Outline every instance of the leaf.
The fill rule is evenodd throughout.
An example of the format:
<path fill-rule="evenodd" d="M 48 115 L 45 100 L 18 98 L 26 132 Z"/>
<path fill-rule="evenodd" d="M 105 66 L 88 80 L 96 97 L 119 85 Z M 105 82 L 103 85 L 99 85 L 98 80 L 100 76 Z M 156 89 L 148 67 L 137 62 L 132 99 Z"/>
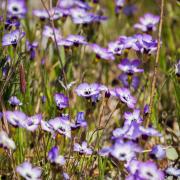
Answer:
<path fill-rule="evenodd" d="M 173 160 L 173 161 L 177 159 L 178 158 L 178 154 L 175 148 L 171 147 L 173 148 L 168 148 L 166 151 L 166 155 L 169 160 Z"/>

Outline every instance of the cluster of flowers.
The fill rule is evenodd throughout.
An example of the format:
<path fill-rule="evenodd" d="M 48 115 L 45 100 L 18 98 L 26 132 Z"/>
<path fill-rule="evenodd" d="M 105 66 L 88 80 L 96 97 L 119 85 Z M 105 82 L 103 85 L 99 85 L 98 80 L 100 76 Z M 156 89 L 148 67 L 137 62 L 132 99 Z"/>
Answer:
<path fill-rule="evenodd" d="M 139 68 L 142 62 L 138 59 L 131 60 L 126 58 L 119 63 L 118 67 L 122 72 L 118 79 L 123 83 L 123 87 L 109 88 L 104 85 L 97 83 L 87 84 L 89 83 L 82 83 L 76 87 L 75 92 L 77 95 L 91 101 L 96 104 L 104 95 L 107 98 L 112 97 L 116 98 L 130 109 L 124 113 L 124 122 L 123 127 L 116 128 L 112 133 L 112 145 L 101 149 L 98 154 L 101 156 L 106 156 L 117 161 L 123 161 L 128 173 L 127 180 L 148 179 L 164 179 L 164 174 L 163 170 L 159 169 L 155 162 L 151 160 L 144 162 L 138 160 L 138 155 L 143 153 L 143 149 L 137 143 L 139 139 L 147 138 L 151 136 L 155 136 L 160 137 L 161 135 L 157 130 L 150 126 L 146 128 L 142 125 L 143 119 L 148 113 L 148 106 L 144 107 L 143 117 L 141 117 L 141 110 L 137 108 L 137 100 L 131 93 L 132 88 L 137 89 L 139 84 L 139 79 L 136 74 L 145 72 L 142 68 Z M 83 45 L 89 47 L 95 53 L 97 58 L 107 60 L 115 60 L 117 56 L 121 55 L 127 50 L 133 50 L 138 53 L 147 54 L 153 54 L 157 49 L 157 40 L 147 33 L 150 31 L 155 31 L 160 17 L 148 13 L 140 18 L 140 22 L 133 27 L 139 29 L 148 34 L 136 34 L 132 36 L 121 36 L 115 41 L 109 43 L 107 49 L 96 44 L 89 43 L 84 36 L 78 35 L 68 35 L 65 39 L 62 35 L 59 29 L 50 26 L 46 24 L 43 29 L 42 35 L 49 38 L 60 46 L 69 47 Z M 54 139 L 59 134 L 71 139 L 71 132 L 76 129 L 81 128 L 86 128 L 88 125 L 86 121 L 84 112 L 78 112 L 74 122 L 71 122 L 69 115 L 63 114 L 47 121 L 43 120 L 42 114 L 36 114 L 32 116 L 28 116 L 22 111 L 17 110 L 13 111 L 8 111 L 0 114 L 0 117 L 6 118 L 8 123 L 14 127 L 23 128 L 29 131 L 35 131 L 40 126 L 43 131 L 51 133 Z M 34 10 L 33 15 L 43 20 L 55 21 L 63 18 L 69 16 L 74 24 L 81 24 L 100 23 L 108 18 L 91 12 L 91 7 L 88 3 L 77 0 L 59 0 L 56 7 L 45 10 Z M 20 40 L 25 36 L 20 23 L 20 19 L 25 17 L 27 12 L 26 0 L 8 0 L 7 8 L 8 14 L 5 26 L 7 32 L 2 39 L 2 46 L 8 46 L 12 45 L 16 47 Z M 30 162 L 25 162 L 18 166 L 16 170 L 20 175 L 26 179 L 36 179 L 40 178 L 42 171 L 39 167 L 33 167 Z M 59 150 L 57 146 L 53 146 L 48 153 L 48 159 L 50 163 L 57 164 L 61 166 L 65 165 L 66 161 L 65 157 L 59 154 Z M 5 131 L 0 131 L 0 144 L 3 148 L 15 150 L 16 146 L 14 142 Z M 62 110 L 69 107 L 69 101 L 68 97 L 61 93 L 55 93 L 54 98 L 58 110 Z M 88 142 L 84 141 L 81 143 L 74 143 L 74 152 L 86 155 L 92 155 L 94 150 L 88 146 Z M 152 159 L 162 160 L 166 156 L 164 148 L 160 145 L 155 145 L 149 154 Z M 26 41 L 26 48 L 30 55 L 30 59 L 35 59 L 35 49 L 39 46 L 37 41 L 32 42 Z M 23 105 L 15 95 L 9 99 L 9 103 L 14 107 Z M 166 169 L 166 174 L 179 176 L 180 172 L 176 168 L 170 167 Z M 121 0 L 116 0 L 116 12 L 124 6 L 125 1 Z M 179 62 L 176 66 L 176 74 L 179 74 Z M 65 179 L 70 179 L 65 172 L 63 175 Z"/>

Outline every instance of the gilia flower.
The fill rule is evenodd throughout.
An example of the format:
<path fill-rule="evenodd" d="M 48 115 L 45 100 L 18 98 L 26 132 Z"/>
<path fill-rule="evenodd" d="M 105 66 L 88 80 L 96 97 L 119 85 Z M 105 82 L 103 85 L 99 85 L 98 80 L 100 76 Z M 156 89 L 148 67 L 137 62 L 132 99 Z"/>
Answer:
<path fill-rule="evenodd" d="M 16 146 L 13 140 L 9 138 L 6 132 L 4 131 L 0 131 L 0 147 L 3 146 L 1 147 L 6 148 L 14 150 L 16 147 Z"/>
<path fill-rule="evenodd" d="M 81 145 L 77 143 L 74 144 L 74 150 L 75 152 L 79 152 L 81 154 L 91 155 L 93 151 L 92 150 L 92 149 L 87 147 L 87 142 L 83 141 L 82 144 L 83 145 Z"/>
<path fill-rule="evenodd" d="M 180 76 L 180 59 L 176 65 L 175 63 L 175 73 L 179 78 Z"/>
<path fill-rule="evenodd" d="M 68 107 L 69 105 L 69 101 L 68 97 L 61 93 L 57 93 L 54 95 L 54 99 L 56 103 L 56 106 L 59 108 L 57 109 L 61 109 L 60 110 Z"/>
<path fill-rule="evenodd" d="M 160 145 L 157 145 L 153 146 L 153 147 L 150 153 L 149 154 L 150 157 L 154 159 L 161 160 L 165 158 L 166 157 L 166 153 L 165 149 L 162 149 L 164 148 Z"/>
<path fill-rule="evenodd" d="M 156 30 L 156 26 L 158 23 L 160 19 L 160 17 L 158 16 L 156 16 L 150 13 L 146 13 L 143 17 L 140 18 L 140 22 L 134 25 L 134 28 L 141 29 L 143 32 L 154 31 Z"/>
<path fill-rule="evenodd" d="M 21 106 L 22 104 L 20 100 L 15 96 L 14 96 L 10 97 L 10 99 L 8 100 L 9 104 L 11 104 L 13 106 Z"/>
<path fill-rule="evenodd" d="M 20 30 L 15 30 L 10 33 L 4 35 L 2 39 L 2 46 L 10 46 L 11 45 L 16 46 L 21 39 L 25 36 L 25 32 L 21 32 Z"/>
<path fill-rule="evenodd" d="M 16 169 L 17 173 L 18 173 L 24 178 L 27 180 L 40 180 L 40 177 L 42 172 L 41 168 L 37 167 L 32 167 L 32 164 L 28 162 L 25 162 L 23 163 L 18 166 L 17 167 Z"/>

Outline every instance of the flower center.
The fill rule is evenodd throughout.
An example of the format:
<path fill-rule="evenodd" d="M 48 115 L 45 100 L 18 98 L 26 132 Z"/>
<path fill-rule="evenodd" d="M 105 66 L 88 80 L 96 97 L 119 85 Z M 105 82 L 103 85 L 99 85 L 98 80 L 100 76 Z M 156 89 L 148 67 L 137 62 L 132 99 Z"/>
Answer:
<path fill-rule="evenodd" d="M 18 12 L 19 11 L 18 7 L 14 6 L 12 9 L 13 11 Z"/>

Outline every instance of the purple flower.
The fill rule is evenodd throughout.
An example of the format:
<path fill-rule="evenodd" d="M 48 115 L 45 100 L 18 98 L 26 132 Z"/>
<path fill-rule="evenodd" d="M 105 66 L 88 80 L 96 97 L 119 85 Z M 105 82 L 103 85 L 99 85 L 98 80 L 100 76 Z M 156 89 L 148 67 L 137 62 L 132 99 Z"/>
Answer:
<path fill-rule="evenodd" d="M 55 147 L 52 147 L 48 153 L 48 160 L 52 163 L 59 164 L 60 165 L 64 165 L 66 161 L 64 157 L 58 154 L 60 153 L 57 151 L 59 151 L 57 146 L 53 146 Z"/>
<path fill-rule="evenodd" d="M 158 23 L 160 18 L 158 17 L 160 16 L 156 16 L 152 14 L 148 13 L 146 14 L 142 17 L 140 18 L 140 22 L 134 25 L 134 28 L 140 29 L 144 32 L 150 31 L 154 31 L 156 30 L 156 26 Z"/>
<path fill-rule="evenodd" d="M 121 9 L 124 5 L 125 4 L 125 0 L 115 0 L 115 6 L 116 4 L 115 11 L 117 15 Z"/>
<path fill-rule="evenodd" d="M 56 107 L 57 105 L 58 109 L 62 110 L 60 109 L 64 109 L 68 107 L 69 105 L 69 101 L 68 97 L 61 93 L 57 93 L 54 95 L 54 99 L 56 103 Z"/>
<path fill-rule="evenodd" d="M 50 124 L 48 123 L 50 122 L 44 121 L 43 120 L 39 123 L 41 123 L 41 127 L 44 131 L 51 132 L 53 135 L 54 131 L 53 126 Z"/>
<path fill-rule="evenodd" d="M 0 147 L 1 147 L 14 150 L 15 148 L 16 150 L 16 146 L 14 142 L 11 138 L 9 138 L 7 133 L 6 132 L 2 130 L 1 132 L 0 130 Z"/>
<path fill-rule="evenodd" d="M 126 5 L 123 9 L 123 13 L 127 16 L 133 16 L 137 10 L 137 7 L 133 4 L 128 4 L 130 5 Z"/>
<path fill-rule="evenodd" d="M 87 127 L 87 123 L 84 116 L 86 116 L 84 114 L 86 113 L 83 112 L 78 112 L 76 116 L 76 120 L 75 124 L 72 125 L 72 129 L 76 129 L 80 127 Z"/>
<path fill-rule="evenodd" d="M 179 78 L 180 76 L 180 59 L 176 65 L 175 63 L 175 73 Z"/>
<path fill-rule="evenodd" d="M 70 35 L 65 39 L 71 42 L 73 42 L 74 45 L 77 46 L 81 44 L 84 45 L 88 44 L 87 43 L 85 39 L 86 38 L 80 35 Z"/>
<path fill-rule="evenodd" d="M 10 66 L 11 59 L 10 56 L 6 56 L 8 57 L 5 57 L 4 62 L 5 60 L 4 66 L 2 68 L 2 74 L 4 77 L 7 76 Z"/>
<path fill-rule="evenodd" d="M 116 41 L 114 42 L 110 42 L 108 45 L 108 51 L 114 54 L 115 55 L 121 55 L 123 50 L 124 50 L 124 45 L 119 42 L 120 41 Z"/>
<path fill-rule="evenodd" d="M 38 42 L 36 42 L 36 41 L 31 43 L 28 41 L 26 41 L 26 46 L 27 50 L 30 54 L 30 60 L 33 60 L 35 58 L 36 52 L 35 50 L 38 46 Z"/>
<path fill-rule="evenodd" d="M 12 33 L 6 34 L 4 35 L 2 39 L 2 46 L 7 46 L 11 45 L 16 46 L 19 41 L 25 36 L 25 32 L 21 32 L 20 30 L 15 30 L 11 32 Z"/>
<path fill-rule="evenodd" d="M 42 172 L 41 168 L 37 167 L 33 167 L 31 163 L 27 162 L 25 162 L 23 163 L 18 166 L 17 165 L 16 172 L 18 173 L 24 178 L 27 180 L 40 180 L 40 177 Z"/>
<path fill-rule="evenodd" d="M 133 112 L 125 112 L 124 116 L 125 120 L 125 125 L 129 125 L 134 121 L 138 123 L 139 124 L 141 124 L 143 120 L 142 119 L 140 115 L 140 110 L 138 109 L 134 109 Z"/>
<path fill-rule="evenodd" d="M 97 58 L 107 60 L 115 60 L 115 58 L 113 54 L 114 53 L 109 52 L 108 49 L 100 47 L 99 45 L 95 44 L 91 44 L 90 47 L 95 54 L 96 54 Z"/>
<path fill-rule="evenodd" d="M 24 127 L 25 128 L 29 131 L 35 131 L 38 127 L 41 122 L 42 118 L 42 115 L 40 114 L 39 114 L 29 117 L 28 116 L 25 122 Z"/>
<path fill-rule="evenodd" d="M 54 31 L 52 27 L 46 25 L 44 26 L 43 35 L 45 36 L 52 39 L 54 41 L 55 41 L 55 37 L 57 41 L 61 39 L 62 37 L 60 33 L 59 29 L 54 28 Z"/>
<path fill-rule="evenodd" d="M 48 121 L 50 122 L 48 122 L 53 129 L 53 131 L 65 136 L 69 138 L 71 138 L 71 125 L 69 121 L 69 120 L 59 117 L 57 117 L 55 118 Z"/>
<path fill-rule="evenodd" d="M 136 99 L 132 96 L 129 90 L 130 89 L 124 88 L 116 88 L 114 91 L 115 94 L 114 95 L 119 98 L 120 98 L 120 99 L 123 103 L 128 104 L 126 105 L 130 108 L 134 108 L 136 103 Z"/>
<path fill-rule="evenodd" d="M 149 112 L 149 105 L 147 103 L 144 107 L 144 115 L 147 115 Z"/>
<path fill-rule="evenodd" d="M 7 30 L 11 30 L 14 26 L 17 30 L 20 26 L 20 23 L 19 19 L 18 19 L 14 17 L 12 18 L 8 18 L 5 23 L 5 29 Z"/>
<path fill-rule="evenodd" d="M 161 170 L 160 171 L 157 167 L 155 163 L 151 161 L 146 161 L 148 162 L 140 162 L 138 165 L 138 169 L 137 173 L 138 171 L 137 176 L 141 179 L 156 180 L 164 180 L 164 174 Z"/>
<path fill-rule="evenodd" d="M 101 91 L 107 91 L 107 88 L 104 86 L 100 84 L 96 83 L 91 84 L 85 83 L 83 83 L 79 85 L 75 90 L 75 91 L 79 97 L 80 96 L 87 98 L 90 98 L 96 95 L 100 94 Z"/>
<path fill-rule="evenodd" d="M 118 64 L 119 69 L 120 69 L 129 75 L 133 75 L 135 73 L 141 73 L 145 71 L 142 69 L 138 69 L 138 67 L 140 64 L 140 60 L 136 59 L 132 61 L 131 61 L 128 59 L 123 59 L 119 65 Z"/>
<path fill-rule="evenodd" d="M 154 146 L 149 154 L 149 155 L 151 158 L 161 160 L 165 158 L 166 156 L 166 152 L 162 146 L 161 145 L 157 145 L 155 146 Z"/>
<path fill-rule="evenodd" d="M 118 40 L 116 40 L 120 43 L 119 44 L 123 45 L 123 49 L 128 49 L 132 48 L 134 44 L 137 40 L 136 38 L 132 36 L 133 37 L 129 36 L 131 37 L 123 36 L 119 36 Z"/>
<path fill-rule="evenodd" d="M 83 145 L 81 145 L 77 143 L 74 144 L 74 150 L 75 152 L 79 152 L 81 154 L 91 155 L 93 153 L 92 149 L 88 148 L 87 146 L 87 142 L 83 141 L 82 144 Z"/>
<path fill-rule="evenodd" d="M 120 161 L 129 161 L 134 158 L 136 157 L 136 153 L 141 152 L 141 148 L 136 144 L 130 141 L 126 142 L 119 142 L 119 141 L 115 143 L 112 147 L 112 149 L 110 153 L 113 157 Z"/>
<path fill-rule="evenodd" d="M 66 39 L 59 39 L 57 43 L 59 47 L 60 46 L 64 46 L 66 48 L 70 47 L 74 45 L 74 42 L 70 41 Z"/>
<path fill-rule="evenodd" d="M 150 136 L 161 136 L 161 133 L 160 133 L 155 129 L 151 127 L 147 128 L 146 128 L 142 126 L 139 127 L 139 128 L 143 135 Z"/>
<path fill-rule="evenodd" d="M 106 157 L 107 155 L 108 157 L 111 151 L 111 147 L 105 147 L 101 149 L 98 153 L 99 155 L 104 157 L 105 156 Z"/>
<path fill-rule="evenodd" d="M 13 106 L 21 106 L 22 104 L 20 100 L 15 96 L 14 96 L 10 97 L 10 99 L 8 100 L 9 104 L 11 104 Z"/>
<path fill-rule="evenodd" d="M 180 176 L 180 169 L 176 168 L 171 166 L 172 167 L 169 167 L 165 170 L 166 174 L 167 174 L 171 176 L 178 177 Z"/>
<path fill-rule="evenodd" d="M 154 53 L 157 49 L 157 40 L 152 39 L 152 36 L 151 36 L 147 34 L 136 34 L 138 35 L 134 35 L 134 37 L 136 40 L 136 42 L 134 43 L 132 48 L 136 51 L 142 53 L 150 54 Z"/>
<path fill-rule="evenodd" d="M 16 16 L 16 17 L 20 18 L 24 17 L 27 11 L 26 2 L 25 0 L 8 0 L 7 8 L 8 14 L 10 17 Z"/>
<path fill-rule="evenodd" d="M 138 88 L 140 81 L 138 76 L 133 76 L 129 77 L 128 74 L 124 73 L 120 74 L 122 75 L 119 75 L 118 79 L 119 79 L 125 88 L 130 88 L 131 86 L 136 90 Z"/>
<path fill-rule="evenodd" d="M 13 111 L 15 112 L 10 111 L 6 111 L 5 115 L 8 122 L 12 125 L 16 127 L 24 127 L 25 121 L 27 118 L 27 117 L 23 112 L 19 111 Z"/>

